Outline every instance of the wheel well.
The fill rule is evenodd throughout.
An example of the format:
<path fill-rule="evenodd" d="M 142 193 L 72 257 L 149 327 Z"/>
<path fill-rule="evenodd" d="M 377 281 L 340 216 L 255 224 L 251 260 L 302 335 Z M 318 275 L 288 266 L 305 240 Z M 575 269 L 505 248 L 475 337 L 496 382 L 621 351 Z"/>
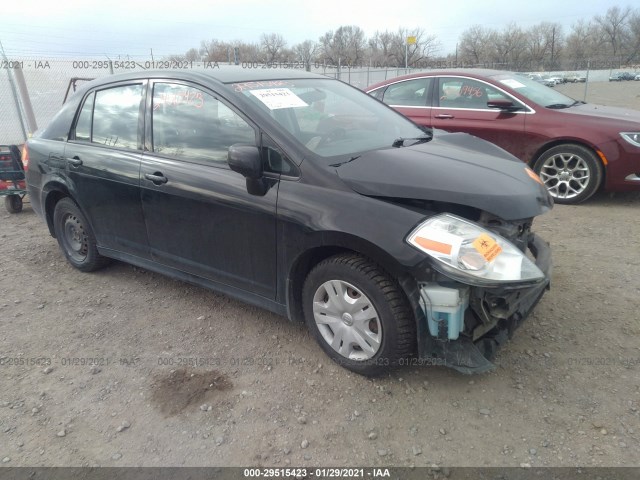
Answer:
<path fill-rule="evenodd" d="M 347 248 L 331 246 L 313 248 L 303 253 L 295 262 L 288 277 L 287 286 L 287 300 L 289 305 L 290 317 L 293 321 L 304 322 L 304 315 L 302 307 L 302 292 L 305 280 L 309 272 L 319 263 L 325 259 L 340 253 L 349 252 L 360 253 Z"/>
<path fill-rule="evenodd" d="M 55 238 L 55 231 L 53 223 L 53 216 L 56 204 L 63 198 L 69 197 L 68 192 L 61 190 L 53 190 L 48 193 L 46 198 L 45 205 L 45 214 L 48 227 L 51 235 Z"/>
<path fill-rule="evenodd" d="M 299 256 L 295 261 L 290 271 L 285 288 L 290 319 L 299 322 L 304 322 L 304 314 L 302 304 L 302 293 L 305 280 L 310 271 L 318 264 L 328 258 L 341 253 L 351 253 L 362 256 L 377 264 L 383 271 L 396 280 L 410 304 L 412 304 L 410 297 L 410 283 L 406 274 L 402 272 L 398 265 L 393 263 L 393 259 L 386 258 L 382 251 L 376 253 L 372 250 L 352 248 L 348 246 L 334 246 L 322 246 L 311 248 Z"/>

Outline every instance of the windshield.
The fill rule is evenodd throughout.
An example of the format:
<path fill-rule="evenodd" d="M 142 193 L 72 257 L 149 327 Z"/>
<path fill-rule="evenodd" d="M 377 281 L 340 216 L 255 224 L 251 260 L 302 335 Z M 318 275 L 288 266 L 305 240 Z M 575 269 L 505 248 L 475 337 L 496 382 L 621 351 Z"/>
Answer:
<path fill-rule="evenodd" d="M 431 135 L 388 107 L 363 92 L 333 79 L 293 79 L 238 83 L 231 85 L 235 92 L 244 96 L 267 113 L 272 119 L 283 127 L 304 147 L 318 156 L 333 159 L 344 156 L 347 161 L 364 152 L 384 148 L 400 147 L 431 139 Z"/>
<path fill-rule="evenodd" d="M 542 106 L 550 108 L 562 108 L 571 106 L 575 104 L 575 100 L 555 90 L 525 76 L 513 73 L 508 74 L 500 74 L 493 77 L 496 81 L 502 84 L 513 89 L 518 93 L 530 100 Z"/>

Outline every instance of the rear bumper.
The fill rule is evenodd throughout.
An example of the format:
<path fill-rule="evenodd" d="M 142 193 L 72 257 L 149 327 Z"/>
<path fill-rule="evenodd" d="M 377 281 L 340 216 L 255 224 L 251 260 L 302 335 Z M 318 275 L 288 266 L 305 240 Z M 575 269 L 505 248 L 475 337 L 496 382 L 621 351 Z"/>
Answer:
<path fill-rule="evenodd" d="M 471 331 L 466 331 L 456 340 L 439 340 L 430 335 L 428 329 L 419 327 L 419 355 L 416 363 L 428 365 L 445 365 L 466 374 L 484 373 L 496 367 L 491 361 L 498 349 L 508 341 L 516 330 L 527 318 L 544 294 L 549 289 L 552 267 L 551 251 L 549 244 L 536 235 L 531 235 L 528 246 L 536 260 L 536 264 L 545 275 L 543 280 L 533 285 L 525 286 L 507 286 L 489 289 L 474 288 L 471 292 L 476 301 L 471 301 L 469 309 L 473 309 L 476 318 L 481 318 L 484 322 Z M 500 308 L 491 309 L 492 300 L 499 300 Z"/>

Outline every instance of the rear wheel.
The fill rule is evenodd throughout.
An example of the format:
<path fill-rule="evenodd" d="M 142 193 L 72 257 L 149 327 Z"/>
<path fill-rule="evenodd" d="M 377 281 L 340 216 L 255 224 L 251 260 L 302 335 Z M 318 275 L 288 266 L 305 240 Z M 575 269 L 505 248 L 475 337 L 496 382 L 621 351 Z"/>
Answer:
<path fill-rule="evenodd" d="M 536 161 L 533 169 L 539 176 L 556 203 L 565 204 L 577 204 L 586 200 L 596 192 L 602 180 L 603 174 L 603 167 L 596 155 L 590 150 L 582 146 L 573 144 L 563 144 L 552 148 L 543 153 Z"/>
<path fill-rule="evenodd" d="M 408 302 L 398 284 L 377 265 L 365 258 L 355 254 L 341 254 L 325 260 L 316 266 L 307 277 L 303 291 L 303 303 L 305 318 L 309 330 L 326 353 L 341 366 L 363 375 L 378 375 L 399 364 L 400 360 L 414 352 L 416 339 L 415 322 Z"/>
<path fill-rule="evenodd" d="M 9 195 L 5 197 L 5 207 L 8 212 L 12 214 L 18 213 L 22 211 L 23 207 L 23 202 L 22 198 L 18 195 Z"/>
<path fill-rule="evenodd" d="M 55 233 L 60 247 L 68 261 L 76 268 L 85 272 L 93 271 L 103 267 L 108 263 L 108 259 L 100 255 L 97 250 L 95 237 L 87 220 L 73 200 L 69 198 L 63 198 L 56 204 L 53 219 Z"/>

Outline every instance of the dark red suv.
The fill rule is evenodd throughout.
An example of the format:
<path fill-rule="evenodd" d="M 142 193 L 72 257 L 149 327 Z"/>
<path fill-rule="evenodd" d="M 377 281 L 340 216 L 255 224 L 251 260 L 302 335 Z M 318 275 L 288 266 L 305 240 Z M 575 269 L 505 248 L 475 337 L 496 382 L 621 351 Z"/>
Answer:
<path fill-rule="evenodd" d="M 619 191 L 640 190 L 640 111 L 589 104 L 577 101 L 520 74 L 502 71 L 482 70 L 454 70 L 450 71 L 433 71 L 399 77 L 370 86 L 367 92 L 405 115 L 418 124 L 451 131 L 467 132 L 496 144 L 530 165 L 540 177 L 557 203 L 575 204 L 586 200 L 600 188 Z"/>

